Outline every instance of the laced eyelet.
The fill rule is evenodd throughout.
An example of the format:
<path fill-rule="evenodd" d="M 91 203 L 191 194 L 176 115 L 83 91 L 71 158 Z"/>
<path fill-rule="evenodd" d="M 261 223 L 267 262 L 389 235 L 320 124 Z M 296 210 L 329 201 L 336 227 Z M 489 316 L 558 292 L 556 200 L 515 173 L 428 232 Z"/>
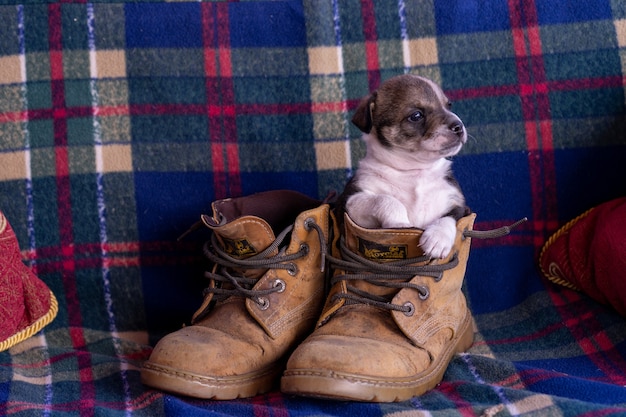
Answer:
<path fill-rule="evenodd" d="M 428 287 L 424 287 L 418 292 L 420 300 L 423 300 L 421 301 L 428 299 L 430 294 Z"/>
<path fill-rule="evenodd" d="M 289 274 L 289 275 L 293 276 L 297 275 L 298 271 L 297 265 L 293 263 L 289 263 L 286 269 Z"/>
<path fill-rule="evenodd" d="M 443 273 L 438 273 L 440 274 L 435 277 L 434 276 L 434 281 L 437 282 L 441 281 L 441 280 L 443 277 Z"/>
<path fill-rule="evenodd" d="M 408 317 L 414 316 L 413 315 L 415 311 L 415 307 L 412 302 L 407 302 L 404 304 L 403 305 L 404 308 L 405 306 L 406 310 L 402 312 Z"/>
<path fill-rule="evenodd" d="M 272 286 L 274 288 L 279 288 L 275 291 L 278 293 L 281 293 L 285 291 L 286 287 L 286 284 L 284 280 L 280 279 L 277 279 L 273 281 Z"/>
<path fill-rule="evenodd" d="M 305 218 L 304 225 L 305 230 L 309 231 L 314 223 L 315 223 L 315 219 L 314 219 L 310 217 L 306 219 Z"/>
<path fill-rule="evenodd" d="M 268 299 L 264 297 L 260 297 L 255 300 L 260 310 L 267 310 L 269 307 L 270 303 Z"/>

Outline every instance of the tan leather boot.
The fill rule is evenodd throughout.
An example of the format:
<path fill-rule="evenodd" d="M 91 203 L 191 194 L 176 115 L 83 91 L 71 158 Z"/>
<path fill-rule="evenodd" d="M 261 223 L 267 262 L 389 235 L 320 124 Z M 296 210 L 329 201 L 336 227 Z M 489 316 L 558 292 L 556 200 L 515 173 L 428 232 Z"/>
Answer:
<path fill-rule="evenodd" d="M 271 390 L 278 381 L 288 355 L 312 330 L 320 313 L 325 297 L 324 257 L 329 236 L 329 206 L 300 194 L 289 191 L 273 191 L 235 199 L 222 200 L 213 203 L 213 216 L 202 216 L 202 223 L 213 231 L 212 240 L 205 245 L 205 253 L 216 267 L 205 275 L 210 279 L 203 304 L 193 317 L 192 324 L 166 336 L 158 342 L 142 370 L 142 380 L 146 385 L 189 396 L 210 399 L 230 399 L 253 396 Z"/>
<path fill-rule="evenodd" d="M 289 360 L 281 382 L 281 388 L 284 393 L 339 399 L 382 402 L 401 401 L 423 393 L 438 384 L 454 354 L 468 349 L 473 341 L 472 317 L 461 289 L 469 253 L 471 238 L 464 236 L 464 231 L 471 229 L 475 218 L 474 213 L 458 221 L 456 242 L 452 253 L 447 259 L 431 262 L 423 257 L 418 245 L 421 229 L 363 229 L 345 215 L 345 237 L 339 245 L 339 260 L 333 245 L 333 263 L 337 269 L 331 281 L 332 287 L 316 330 L 294 351 Z"/>

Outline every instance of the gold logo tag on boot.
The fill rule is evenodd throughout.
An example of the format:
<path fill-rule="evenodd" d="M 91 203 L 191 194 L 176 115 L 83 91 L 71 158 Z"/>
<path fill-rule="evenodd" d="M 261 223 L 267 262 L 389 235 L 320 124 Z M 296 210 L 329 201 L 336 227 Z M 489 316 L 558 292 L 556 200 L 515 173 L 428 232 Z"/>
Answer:
<path fill-rule="evenodd" d="M 257 253 L 256 249 L 245 239 L 232 240 L 226 238 L 222 238 L 224 249 L 227 253 L 233 257 L 238 258 L 242 258 L 247 257 L 253 255 Z"/>
<path fill-rule="evenodd" d="M 359 245 L 358 250 L 367 259 L 375 261 L 407 259 L 407 245 L 399 244 L 382 244 L 366 240 L 359 237 L 358 240 Z"/>

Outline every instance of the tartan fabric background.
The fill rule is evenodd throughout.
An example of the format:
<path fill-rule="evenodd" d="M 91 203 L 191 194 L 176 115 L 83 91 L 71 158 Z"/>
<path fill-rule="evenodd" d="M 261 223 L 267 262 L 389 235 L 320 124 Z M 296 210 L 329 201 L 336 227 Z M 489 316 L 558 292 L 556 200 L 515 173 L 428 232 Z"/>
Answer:
<path fill-rule="evenodd" d="M 0 206 L 17 234 L 25 260 L 56 294 L 60 305 L 59 317 L 38 335 L 0 355 L 0 415 L 198 415 L 337 416 L 479 415 L 485 412 L 502 415 L 626 415 L 626 323 L 619 315 L 580 294 L 542 282 L 536 268 L 536 252 L 556 227 L 594 205 L 626 193 L 625 79 L 626 67 L 626 7 L 621 0 L 383 0 L 293 0 L 269 2 L 49 2 L 0 3 Z M 426 75 L 441 84 L 473 136 L 453 165 L 471 208 L 478 214 L 476 229 L 494 228 L 528 215 L 529 221 L 508 237 L 492 241 L 474 241 L 465 282 L 478 328 L 475 346 L 452 362 L 441 386 L 423 396 L 400 404 L 361 404 L 286 397 L 277 392 L 251 399 L 222 402 L 190 400 L 148 389 L 139 382 L 139 368 L 160 336 L 179 327 L 199 304 L 203 285 L 196 242 L 175 240 L 216 199 L 287 187 L 321 199 L 332 190 L 340 191 L 364 152 L 358 130 L 348 122 L 359 99 L 389 76 L 406 72 Z"/>

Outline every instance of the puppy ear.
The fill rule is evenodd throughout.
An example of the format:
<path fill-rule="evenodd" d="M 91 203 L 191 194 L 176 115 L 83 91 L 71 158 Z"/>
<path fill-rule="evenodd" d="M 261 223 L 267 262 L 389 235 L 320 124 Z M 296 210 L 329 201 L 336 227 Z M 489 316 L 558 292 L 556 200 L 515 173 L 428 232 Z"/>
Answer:
<path fill-rule="evenodd" d="M 352 118 L 352 122 L 364 133 L 370 133 L 372 126 L 373 121 L 372 118 L 372 112 L 375 105 L 375 101 L 377 93 L 373 92 L 371 95 L 361 100 Z"/>

